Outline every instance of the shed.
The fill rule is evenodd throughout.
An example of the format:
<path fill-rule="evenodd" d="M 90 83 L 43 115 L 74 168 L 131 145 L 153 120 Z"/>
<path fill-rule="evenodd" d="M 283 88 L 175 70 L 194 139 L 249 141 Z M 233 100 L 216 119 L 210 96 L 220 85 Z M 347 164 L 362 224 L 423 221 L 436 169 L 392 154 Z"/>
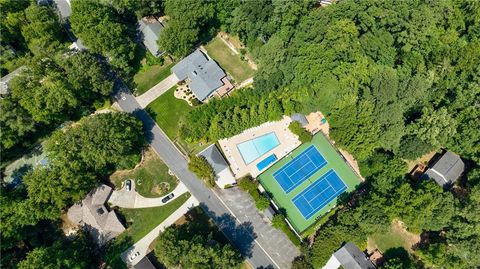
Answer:
<path fill-rule="evenodd" d="M 450 151 L 446 151 L 438 160 L 432 162 L 428 169 L 423 176 L 434 180 L 442 187 L 453 183 L 460 177 L 464 170 L 464 164 L 460 157 L 454 153 Z"/>
<path fill-rule="evenodd" d="M 216 183 L 219 187 L 223 188 L 227 185 L 231 185 L 236 183 L 235 179 L 233 175 L 230 170 L 229 166 L 227 162 L 215 144 L 211 145 L 197 155 L 203 156 L 212 167 L 216 175 Z"/>
<path fill-rule="evenodd" d="M 302 127 L 303 127 L 307 126 L 309 122 L 308 121 L 304 114 L 298 113 L 296 113 L 291 116 L 291 118 L 292 120 L 300 123 Z"/>
<path fill-rule="evenodd" d="M 160 57 L 164 53 L 159 48 L 157 42 L 160 36 L 160 33 L 163 31 L 164 27 L 162 23 L 155 19 L 147 21 L 146 19 L 142 19 L 138 21 L 139 26 L 139 30 L 141 33 L 144 46 L 149 50 L 152 55 L 156 57 Z"/>
<path fill-rule="evenodd" d="M 191 54 L 184 58 L 171 69 L 177 78 L 181 81 L 189 79 L 189 87 L 200 101 L 204 101 L 214 93 L 214 92 L 225 84 L 222 79 L 226 77 L 226 74 L 215 61 L 211 59 L 203 52 L 198 49 Z"/>

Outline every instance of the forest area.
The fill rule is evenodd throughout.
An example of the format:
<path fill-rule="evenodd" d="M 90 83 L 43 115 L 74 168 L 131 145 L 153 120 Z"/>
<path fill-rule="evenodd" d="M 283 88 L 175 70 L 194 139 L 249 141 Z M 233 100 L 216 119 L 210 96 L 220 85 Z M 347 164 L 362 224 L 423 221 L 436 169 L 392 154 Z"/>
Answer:
<path fill-rule="evenodd" d="M 51 165 L 34 170 L 25 177 L 23 187 L 11 191 L 1 186 L 0 197 L 1 265 L 6 268 L 91 268 L 108 259 L 108 252 L 101 257 L 93 256 L 90 239 L 81 233 L 76 240 L 67 240 L 60 230 L 60 214 L 115 170 L 134 166 L 145 143 L 141 123 L 130 115 L 115 113 L 88 116 L 107 101 L 114 88 L 115 72 L 127 79 L 134 71 L 135 49 L 134 24 L 139 17 L 152 14 L 168 15 L 169 20 L 159 39 L 159 47 L 178 59 L 186 55 L 199 44 L 210 39 L 220 30 L 239 37 L 259 65 L 252 89 L 238 91 L 232 96 L 200 106 L 190 112 L 182 129 L 183 140 L 210 142 L 237 134 L 246 129 L 296 112 L 307 113 L 320 110 L 326 116 L 330 125 L 330 136 L 340 148 L 349 152 L 359 161 L 361 173 L 366 180 L 354 203 L 345 203 L 316 233 L 312 244 L 303 243 L 301 256 L 291 266 L 297 269 L 320 268 L 343 242 L 350 241 L 365 247 L 369 235 L 386 232 L 393 220 L 401 220 L 410 231 L 424 235 L 429 239 L 405 256 L 390 256 L 382 268 L 473 268 L 480 265 L 480 2 L 473 0 L 452 0 L 438 1 L 342 0 L 328 7 L 319 7 L 316 1 L 246 0 L 203 1 L 193 0 L 80 0 L 72 0 L 71 27 L 90 50 L 77 53 L 68 52 L 68 37 L 53 7 L 36 5 L 36 1 L 0 0 L 2 36 L 0 42 L 2 76 L 22 66 L 27 66 L 11 83 L 11 94 L 0 100 L 0 110 L 2 166 L 21 155 L 40 140 L 44 141 Z M 460 154 L 467 167 L 454 191 L 443 190 L 432 182 L 410 180 L 405 162 L 442 148 Z M 195 244 L 200 245 L 207 239 L 197 238 Z"/>

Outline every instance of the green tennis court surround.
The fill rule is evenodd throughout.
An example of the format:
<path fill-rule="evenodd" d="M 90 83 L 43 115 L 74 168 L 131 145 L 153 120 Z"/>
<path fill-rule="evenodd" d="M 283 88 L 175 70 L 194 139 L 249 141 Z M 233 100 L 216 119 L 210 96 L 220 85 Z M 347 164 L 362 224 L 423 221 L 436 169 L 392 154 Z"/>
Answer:
<path fill-rule="evenodd" d="M 297 148 L 291 153 L 270 167 L 257 178 L 265 189 L 272 197 L 274 201 L 279 207 L 284 209 L 289 221 L 298 233 L 301 233 L 309 227 L 315 224 L 317 219 L 333 208 L 336 204 L 337 196 L 344 192 L 351 192 L 361 181 L 354 171 L 349 167 L 341 156 L 322 134 L 319 133 L 313 137 L 311 142 L 305 143 Z"/>

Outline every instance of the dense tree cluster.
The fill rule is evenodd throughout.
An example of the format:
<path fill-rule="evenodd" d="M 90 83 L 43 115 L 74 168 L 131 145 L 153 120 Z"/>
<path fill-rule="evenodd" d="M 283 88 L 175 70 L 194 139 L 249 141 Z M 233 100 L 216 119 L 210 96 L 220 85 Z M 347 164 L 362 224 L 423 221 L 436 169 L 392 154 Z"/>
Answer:
<path fill-rule="evenodd" d="M 212 167 L 208 162 L 204 156 L 191 155 L 189 159 L 188 168 L 191 171 L 198 177 L 204 180 L 207 185 L 207 186 L 212 187 L 211 188 L 215 186 L 215 177 L 216 179 L 215 173 Z"/>
<path fill-rule="evenodd" d="M 295 121 L 292 121 L 289 125 L 288 127 L 290 131 L 299 137 L 300 142 L 304 143 L 309 142 L 312 140 L 312 136 L 310 132 L 309 132 L 304 128 L 302 126 L 299 122 Z"/>
<path fill-rule="evenodd" d="M 258 210 L 262 212 L 270 206 L 270 203 L 268 198 L 258 190 L 258 185 L 259 185 L 258 181 L 254 181 L 251 177 L 247 176 L 242 178 L 238 181 L 238 186 L 243 190 L 249 193 L 254 201 L 256 206 Z"/>
<path fill-rule="evenodd" d="M 134 43 L 133 38 L 136 34 L 135 24 L 130 22 L 115 10 L 112 6 L 103 4 L 97 1 L 89 0 L 76 0 L 71 2 L 72 10 L 70 20 L 73 32 L 77 35 L 92 52 L 101 54 L 106 57 L 111 64 L 117 69 L 127 74 L 133 70 L 131 64 L 135 56 L 136 47 L 136 43 Z"/>
<path fill-rule="evenodd" d="M 192 222 L 188 222 L 179 226 L 175 225 L 168 227 L 160 235 L 157 240 L 156 247 L 156 255 L 162 263 L 169 267 L 196 268 L 239 268 L 243 260 L 237 249 L 233 248 L 231 244 L 222 240 L 208 229 L 199 227 L 199 225 Z"/>

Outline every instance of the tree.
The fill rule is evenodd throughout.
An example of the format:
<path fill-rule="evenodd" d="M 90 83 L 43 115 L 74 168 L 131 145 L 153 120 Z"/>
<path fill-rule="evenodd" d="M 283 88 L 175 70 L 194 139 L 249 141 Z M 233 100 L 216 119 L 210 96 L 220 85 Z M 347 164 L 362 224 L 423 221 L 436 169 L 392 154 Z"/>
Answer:
<path fill-rule="evenodd" d="M 397 153 L 399 157 L 404 158 L 410 160 L 414 160 L 418 158 L 432 150 L 432 146 L 429 144 L 420 139 L 416 136 L 405 136 L 401 138 L 400 146 Z"/>
<path fill-rule="evenodd" d="M 438 148 L 446 144 L 449 139 L 456 134 L 457 123 L 447 110 L 446 108 L 441 108 L 437 110 L 433 110 L 431 107 L 427 107 L 422 110 L 422 117 L 412 125 L 412 129 L 413 133 L 417 135 L 421 140 L 434 146 Z"/>
<path fill-rule="evenodd" d="M 22 139 L 30 133 L 35 131 L 35 124 L 31 116 L 23 107 L 16 105 L 16 103 L 11 97 L 8 97 L 0 99 L 0 125 L 2 129 L 2 134 L 1 145 L 2 149 L 6 149 L 10 148 L 19 143 L 21 143 Z"/>
<path fill-rule="evenodd" d="M 312 136 L 311 133 L 304 129 L 299 122 L 295 121 L 292 121 L 289 125 L 288 127 L 291 132 L 298 136 L 301 143 L 306 143 L 311 141 L 312 140 Z"/>
<path fill-rule="evenodd" d="M 211 188 L 215 186 L 215 173 L 212 167 L 208 162 L 204 156 L 191 155 L 190 158 L 188 165 L 189 170 L 191 171 L 198 177 L 205 181 L 207 185 Z"/>

